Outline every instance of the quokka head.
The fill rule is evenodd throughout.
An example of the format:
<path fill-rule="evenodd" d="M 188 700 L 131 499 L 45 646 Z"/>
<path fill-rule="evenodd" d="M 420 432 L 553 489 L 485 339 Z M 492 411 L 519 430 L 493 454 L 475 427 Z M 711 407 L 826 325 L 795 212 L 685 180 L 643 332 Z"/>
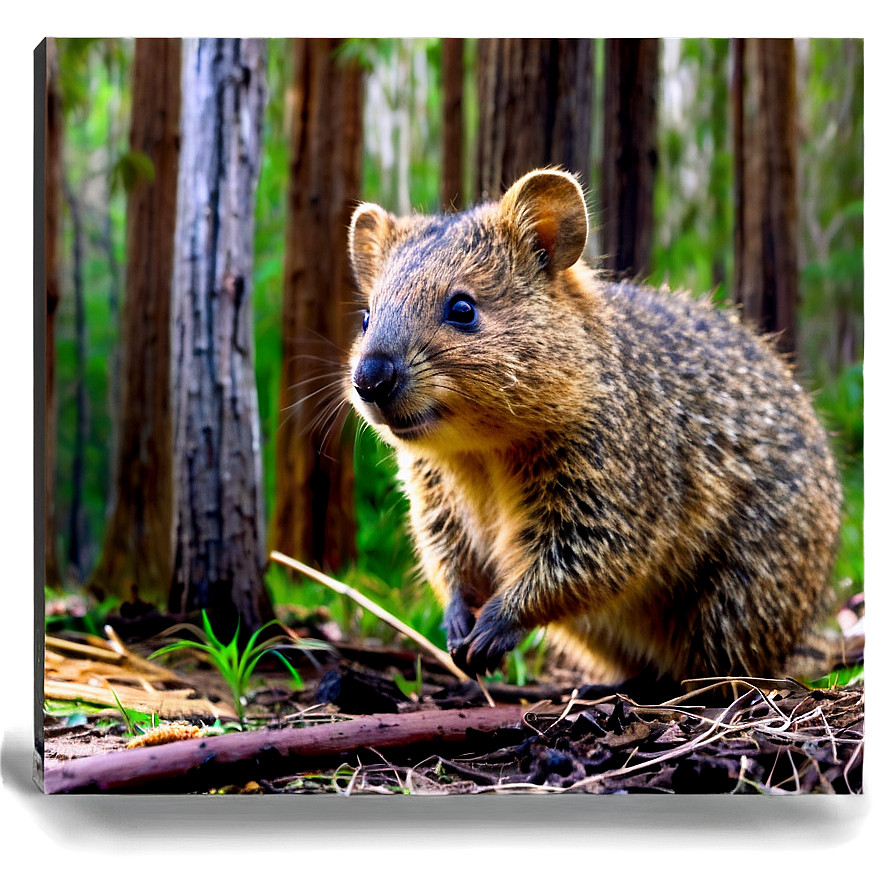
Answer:
<path fill-rule="evenodd" d="M 425 453 L 479 450 L 503 446 L 548 430 L 563 413 L 582 373 L 582 344 L 594 300 L 574 285 L 579 282 L 570 269 L 579 261 L 588 233 L 587 209 L 581 187 L 572 175 L 552 169 L 533 171 L 516 182 L 501 199 L 459 214 L 398 218 L 374 204 L 365 203 L 354 212 L 349 235 L 350 258 L 356 282 L 366 303 L 362 327 L 351 354 L 348 392 L 353 405 L 386 441 Z"/>

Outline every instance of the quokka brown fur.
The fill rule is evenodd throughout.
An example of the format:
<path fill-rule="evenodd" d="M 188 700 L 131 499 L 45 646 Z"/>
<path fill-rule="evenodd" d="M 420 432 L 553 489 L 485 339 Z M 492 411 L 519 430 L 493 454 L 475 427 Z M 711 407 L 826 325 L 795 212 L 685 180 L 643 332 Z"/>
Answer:
<path fill-rule="evenodd" d="M 669 291 L 604 281 L 580 259 L 588 232 L 587 206 L 576 178 L 555 169 L 532 172 L 516 182 L 501 200 L 456 215 L 397 217 L 368 202 L 355 210 L 350 231 L 350 261 L 368 309 L 352 353 L 348 391 L 358 412 L 395 450 L 410 502 L 411 524 L 424 571 L 446 607 L 447 641 L 457 663 L 472 674 L 494 668 L 531 628 L 541 626 L 592 675 L 609 685 L 634 676 L 775 675 L 825 607 L 838 538 L 841 495 L 836 466 L 809 399 L 772 343 L 738 322 L 736 312 Z"/>

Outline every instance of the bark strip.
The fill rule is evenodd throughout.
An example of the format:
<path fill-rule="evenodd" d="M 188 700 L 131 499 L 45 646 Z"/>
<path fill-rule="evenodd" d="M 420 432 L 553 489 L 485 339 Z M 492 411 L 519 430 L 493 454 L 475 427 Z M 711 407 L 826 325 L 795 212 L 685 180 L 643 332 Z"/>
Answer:
<path fill-rule="evenodd" d="M 70 761 L 45 770 L 45 789 L 46 793 L 73 793 L 148 790 L 156 792 L 186 792 L 207 789 L 215 784 L 283 775 L 321 766 L 321 762 L 368 748 L 382 749 L 424 743 L 438 744 L 466 740 L 468 730 L 487 732 L 519 724 L 525 710 L 521 706 L 503 706 L 459 710 L 430 710 L 406 714 L 380 714 L 311 727 L 229 734 L 188 740 L 133 750 L 125 750 Z"/>

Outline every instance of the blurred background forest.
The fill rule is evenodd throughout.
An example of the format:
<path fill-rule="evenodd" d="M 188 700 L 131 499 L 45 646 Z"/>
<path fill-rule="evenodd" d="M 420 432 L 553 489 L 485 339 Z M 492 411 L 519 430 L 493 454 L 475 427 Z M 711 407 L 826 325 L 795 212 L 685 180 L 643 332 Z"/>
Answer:
<path fill-rule="evenodd" d="M 349 338 L 358 314 L 328 330 L 322 302 L 352 310 L 344 256 L 327 247 L 343 240 L 352 203 L 365 198 L 400 213 L 465 206 L 506 186 L 522 171 L 508 171 L 508 159 L 539 122 L 511 119 L 519 95 L 537 82 L 555 90 L 550 141 L 529 155 L 537 163 L 575 167 L 586 186 L 594 229 L 587 251 L 593 263 L 656 283 L 743 302 L 744 214 L 760 190 L 743 125 L 756 111 L 746 84 L 755 61 L 749 40 L 695 39 L 650 41 L 512 41 L 368 39 L 329 41 L 260 41 L 264 89 L 249 273 L 252 282 L 236 290 L 251 314 L 245 330 L 257 397 L 258 461 L 260 521 L 252 548 L 263 569 L 258 621 L 274 608 L 324 608 L 346 632 L 377 635 L 377 621 L 357 616 L 341 599 L 264 563 L 267 550 L 279 550 L 338 574 L 441 645 L 441 612 L 416 574 L 389 453 L 367 432 L 342 421 L 313 394 L 332 383 L 332 367 L 315 365 L 335 331 Z M 50 49 L 48 152 L 58 134 L 59 179 L 48 174 L 48 225 L 59 234 L 47 290 L 56 289 L 48 332 L 49 359 L 47 554 L 48 598 L 72 592 L 91 593 L 105 610 L 137 598 L 173 612 L 215 602 L 203 593 L 177 606 L 173 581 L 186 541 L 170 533 L 178 528 L 177 447 L 168 486 L 144 469 L 137 484 L 122 484 L 122 465 L 127 466 L 128 411 L 143 412 L 151 398 L 129 399 L 127 303 L 136 303 L 133 222 L 146 191 L 163 189 L 162 161 L 139 144 L 140 117 L 149 106 L 139 79 L 141 39 L 56 39 Z M 834 582 L 844 599 L 863 588 L 863 46 L 861 40 L 782 40 L 793 103 L 785 109 L 795 157 L 793 224 L 793 323 L 786 326 L 799 373 L 831 433 L 843 470 L 846 497 L 842 548 Z M 627 237 L 613 217 L 614 175 L 605 158 L 615 136 L 608 125 L 634 85 L 646 99 L 645 180 L 629 228 L 633 255 L 620 262 Z M 158 490 L 169 493 L 160 572 L 114 562 L 128 552 L 142 553 L 138 538 L 123 537 L 135 521 L 116 516 L 120 495 L 129 488 L 146 501 Z M 172 72 L 180 73 L 180 41 L 170 42 Z M 174 206 L 167 231 L 157 211 L 156 227 L 174 241 Z M 184 165 L 187 134 L 172 140 Z M 303 442 L 311 454 L 302 464 L 296 458 Z M 160 265 L 154 256 L 142 256 L 143 267 Z M 171 394 L 182 385 L 172 367 Z M 161 127 L 158 108 L 145 117 Z M 168 129 L 182 126 L 172 109 Z M 149 328 L 146 314 L 132 326 Z M 165 87 L 148 88 L 157 101 Z M 338 467 L 316 467 L 321 457 Z M 563 130 L 564 114 L 577 123 Z"/>

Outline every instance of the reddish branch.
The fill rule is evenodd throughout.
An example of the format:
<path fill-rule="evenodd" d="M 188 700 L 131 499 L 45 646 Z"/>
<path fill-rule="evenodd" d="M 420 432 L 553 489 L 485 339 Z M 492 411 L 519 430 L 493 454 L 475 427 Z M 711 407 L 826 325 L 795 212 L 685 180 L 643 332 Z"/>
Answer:
<path fill-rule="evenodd" d="M 464 740 L 469 729 L 486 732 L 518 724 L 524 711 L 521 706 L 504 706 L 462 710 L 439 710 L 399 715 L 383 714 L 311 727 L 229 734 L 181 741 L 159 746 L 120 751 L 70 761 L 46 770 L 44 784 L 46 793 L 100 792 L 122 790 L 150 790 L 168 792 L 207 789 L 215 781 L 232 783 L 234 778 L 274 777 L 318 767 L 320 761 L 367 748 L 381 749 L 425 743 L 436 744 Z"/>

